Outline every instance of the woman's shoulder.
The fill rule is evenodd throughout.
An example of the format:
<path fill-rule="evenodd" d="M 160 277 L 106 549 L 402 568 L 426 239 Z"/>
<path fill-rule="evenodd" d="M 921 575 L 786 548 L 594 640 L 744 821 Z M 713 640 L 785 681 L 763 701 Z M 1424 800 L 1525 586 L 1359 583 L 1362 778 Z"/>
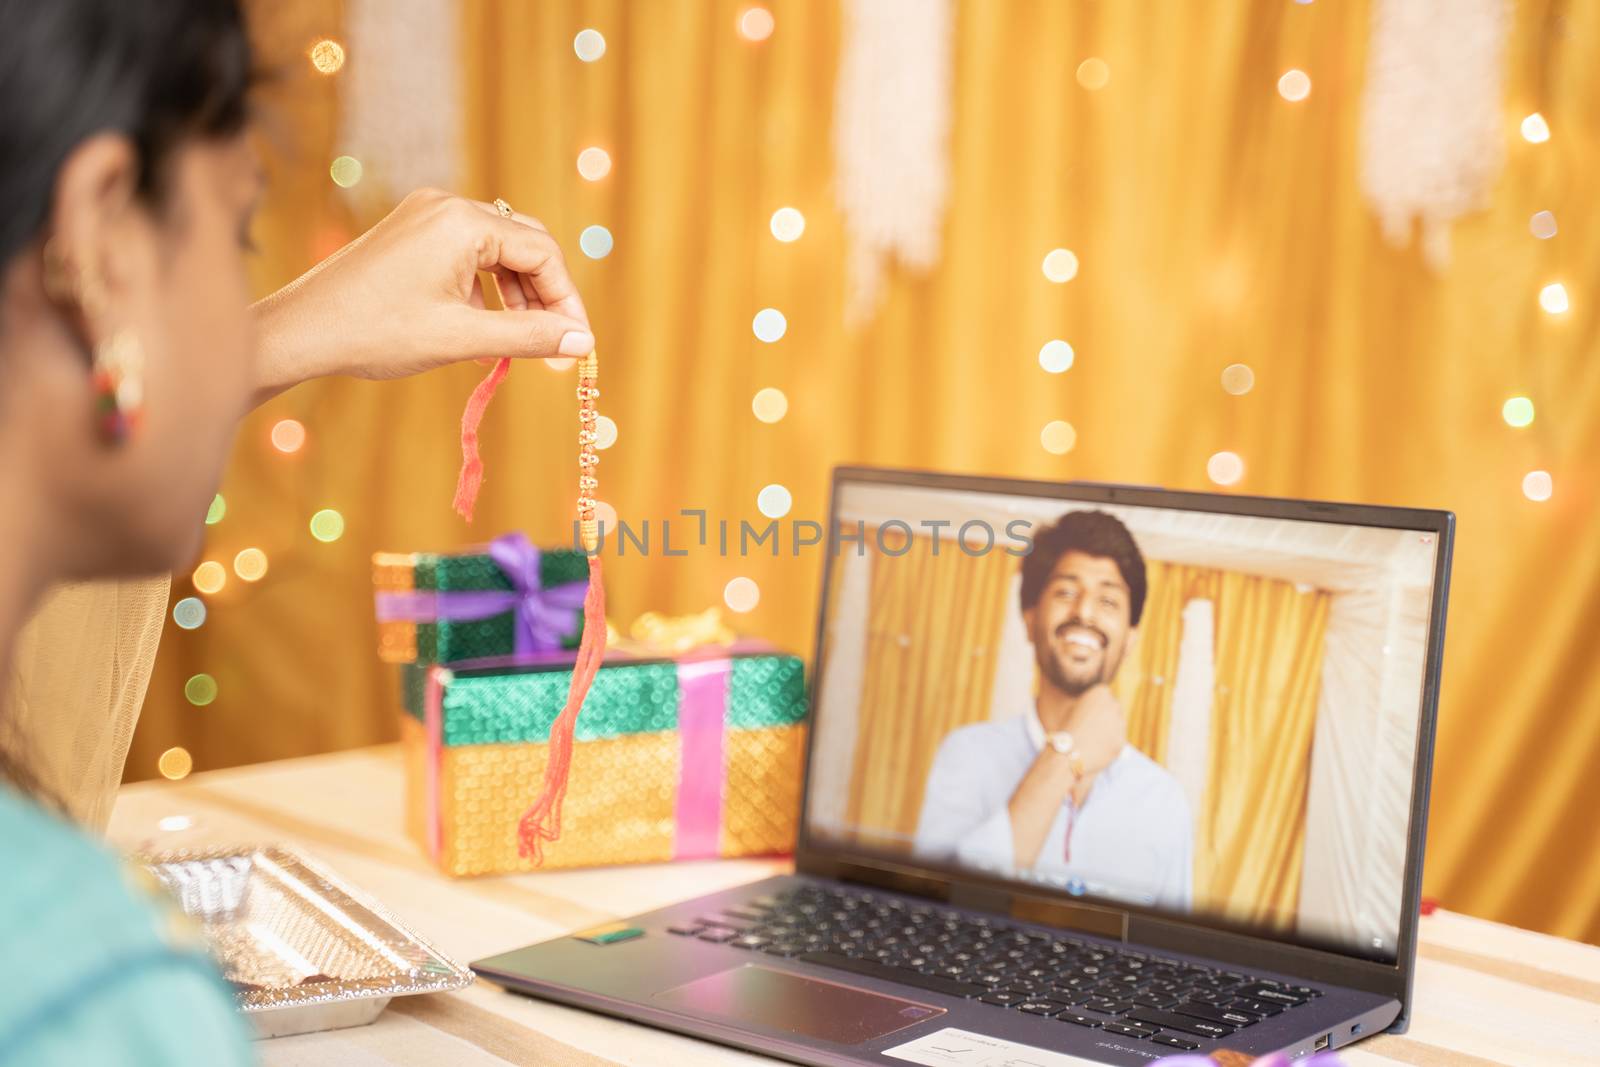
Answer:
<path fill-rule="evenodd" d="M 249 1063 L 249 1045 L 226 988 L 192 925 L 154 891 L 141 870 L 127 866 L 109 850 L 9 788 L 0 785 L 0 903 L 0 951 L 7 961 L 0 999 L 0 1048 L 30 1064 L 93 1062 L 128 1067 L 136 1064 Z"/>

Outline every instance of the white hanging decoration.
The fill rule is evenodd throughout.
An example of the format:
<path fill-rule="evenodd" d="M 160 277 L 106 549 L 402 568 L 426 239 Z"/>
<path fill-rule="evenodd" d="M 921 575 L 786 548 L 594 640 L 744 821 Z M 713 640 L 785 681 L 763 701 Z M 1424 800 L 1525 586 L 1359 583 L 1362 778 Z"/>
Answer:
<path fill-rule="evenodd" d="M 1394 246 L 1407 247 L 1419 222 L 1424 260 L 1437 271 L 1449 262 L 1451 224 L 1465 214 L 1483 208 L 1504 161 L 1504 135 L 1501 108 L 1506 43 L 1510 22 L 1509 0 L 1374 0 L 1361 127 L 1361 189 L 1379 219 L 1385 239 Z"/>
<path fill-rule="evenodd" d="M 392 201 L 421 186 L 456 187 L 462 139 L 459 7 L 457 0 L 347 0 L 345 7 L 345 38 L 348 60 L 340 76 L 341 114 L 338 150 L 360 160 L 365 181 L 352 191 Z"/>
<path fill-rule="evenodd" d="M 846 232 L 847 320 L 858 324 L 870 316 L 881 296 L 886 272 L 893 261 L 914 270 L 927 271 L 938 263 L 949 184 L 948 134 L 950 126 L 953 10 L 951 0 L 841 0 L 843 42 L 838 75 L 834 130 L 837 196 Z"/>

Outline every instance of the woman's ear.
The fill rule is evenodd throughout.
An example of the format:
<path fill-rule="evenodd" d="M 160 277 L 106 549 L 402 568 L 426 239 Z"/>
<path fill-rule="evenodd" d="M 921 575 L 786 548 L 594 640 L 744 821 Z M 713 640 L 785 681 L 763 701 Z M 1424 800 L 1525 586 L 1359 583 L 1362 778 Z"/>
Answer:
<path fill-rule="evenodd" d="M 100 320 L 130 289 L 139 261 L 132 248 L 140 218 L 138 201 L 139 159 L 131 140 L 121 134 L 103 133 L 90 138 L 75 147 L 61 167 L 55 185 L 48 244 L 89 335 L 84 339 L 92 344 L 96 334 L 110 327 Z"/>

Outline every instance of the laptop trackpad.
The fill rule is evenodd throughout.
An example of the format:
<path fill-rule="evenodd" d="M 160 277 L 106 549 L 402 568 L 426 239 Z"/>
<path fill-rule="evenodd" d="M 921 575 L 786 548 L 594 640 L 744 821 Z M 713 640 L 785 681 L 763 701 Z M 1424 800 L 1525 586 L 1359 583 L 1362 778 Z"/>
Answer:
<path fill-rule="evenodd" d="M 846 1045 L 857 1044 L 909 1027 L 945 1013 L 944 1009 L 748 963 L 656 994 L 656 1000 L 700 1016 L 745 1024 Z"/>

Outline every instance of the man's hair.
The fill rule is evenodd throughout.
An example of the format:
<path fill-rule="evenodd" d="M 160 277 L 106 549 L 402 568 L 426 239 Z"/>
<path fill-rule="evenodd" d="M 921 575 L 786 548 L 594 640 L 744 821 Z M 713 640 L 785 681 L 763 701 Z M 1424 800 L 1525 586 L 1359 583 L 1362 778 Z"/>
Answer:
<path fill-rule="evenodd" d="M 1074 511 L 1063 515 L 1054 525 L 1043 528 L 1033 536 L 1031 551 L 1022 560 L 1020 598 L 1022 610 L 1026 611 L 1037 604 L 1059 559 L 1069 551 L 1078 551 L 1090 556 L 1111 559 L 1117 566 L 1130 594 L 1130 627 L 1138 627 L 1147 595 L 1146 565 L 1137 543 L 1125 525 L 1111 514 L 1100 511 Z"/>

